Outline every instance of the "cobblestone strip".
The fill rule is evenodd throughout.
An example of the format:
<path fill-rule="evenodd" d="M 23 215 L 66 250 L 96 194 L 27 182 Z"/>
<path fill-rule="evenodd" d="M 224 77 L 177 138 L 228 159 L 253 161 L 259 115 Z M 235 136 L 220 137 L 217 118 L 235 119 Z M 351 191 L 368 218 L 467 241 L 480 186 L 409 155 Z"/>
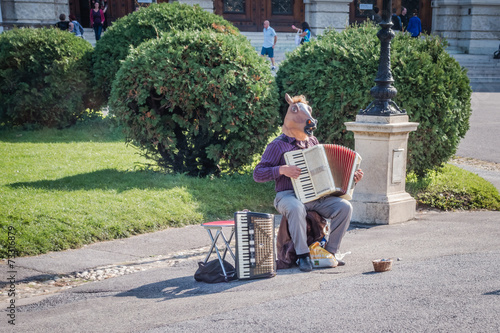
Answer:
<path fill-rule="evenodd" d="M 190 260 L 202 261 L 209 250 L 209 246 L 168 255 L 161 255 L 145 258 L 132 262 L 102 266 L 79 272 L 74 272 L 70 274 L 60 274 L 49 276 L 43 280 L 35 280 L 16 284 L 16 298 L 21 299 L 36 296 L 54 293 L 72 288 L 90 282 L 103 280 L 129 274 L 146 271 L 153 268 L 166 267 L 172 267 L 178 265 L 182 262 Z M 8 301 L 8 285 L 0 290 L 0 302 Z"/>
<path fill-rule="evenodd" d="M 450 161 L 450 163 L 460 165 L 466 165 L 471 166 L 485 170 L 489 171 L 493 171 L 500 172 L 500 163 L 491 162 L 479 160 L 478 159 L 456 156 Z"/>

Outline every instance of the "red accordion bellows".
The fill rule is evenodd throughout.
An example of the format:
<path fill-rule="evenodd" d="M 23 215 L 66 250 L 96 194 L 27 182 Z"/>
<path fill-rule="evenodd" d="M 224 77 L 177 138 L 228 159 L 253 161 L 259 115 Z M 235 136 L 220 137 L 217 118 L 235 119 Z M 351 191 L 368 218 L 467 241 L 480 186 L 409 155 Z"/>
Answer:
<path fill-rule="evenodd" d="M 332 144 L 323 144 L 333 178 L 335 183 L 337 187 L 341 189 L 342 195 L 346 194 L 349 189 L 348 187 L 351 179 L 354 176 L 351 173 L 353 169 L 353 166 L 356 160 L 356 152 L 346 147 L 338 145 Z"/>

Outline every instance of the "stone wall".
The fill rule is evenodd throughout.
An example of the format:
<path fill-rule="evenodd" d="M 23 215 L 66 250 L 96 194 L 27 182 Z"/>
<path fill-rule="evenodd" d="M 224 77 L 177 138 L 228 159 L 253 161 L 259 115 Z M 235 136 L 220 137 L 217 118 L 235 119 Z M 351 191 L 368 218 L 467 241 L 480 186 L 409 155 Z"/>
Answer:
<path fill-rule="evenodd" d="M 497 49 L 500 42 L 500 1 L 496 0 L 435 0 L 432 2 L 433 14 L 433 34 L 437 34 L 441 36 L 446 37 L 451 47 L 463 52 L 471 54 L 492 54 Z"/>
<path fill-rule="evenodd" d="M 183 4 L 192 5 L 190 6 L 197 4 L 202 8 L 207 11 L 213 13 L 214 11 L 214 5 L 213 0 L 178 0 L 178 2 Z"/>
<path fill-rule="evenodd" d="M 341 0 L 304 0 L 305 10 L 305 21 L 309 23 L 312 31 L 316 34 L 321 34 L 326 28 L 333 28 L 338 31 L 345 29 L 345 27 L 349 25 L 349 5 L 351 1 Z"/>
<path fill-rule="evenodd" d="M 321 34 L 326 29 L 332 27 L 338 31 L 343 30 L 349 23 L 349 5 L 352 0 L 304 0 L 305 10 L 305 21 L 309 23 L 311 29 L 314 34 Z M 214 12 L 214 5 L 213 0 L 175 0 L 181 3 L 192 5 L 197 4 L 209 12 Z"/>
<path fill-rule="evenodd" d="M 1 0 L 1 6 L 2 24 L 5 29 L 9 29 L 15 26 L 21 27 L 26 26 L 37 26 L 52 25 L 59 21 L 59 14 L 64 13 L 67 17 L 69 14 L 69 5 L 68 0 L 39 0 L 35 1 L 27 0 L 23 1 L 7 0 Z"/>

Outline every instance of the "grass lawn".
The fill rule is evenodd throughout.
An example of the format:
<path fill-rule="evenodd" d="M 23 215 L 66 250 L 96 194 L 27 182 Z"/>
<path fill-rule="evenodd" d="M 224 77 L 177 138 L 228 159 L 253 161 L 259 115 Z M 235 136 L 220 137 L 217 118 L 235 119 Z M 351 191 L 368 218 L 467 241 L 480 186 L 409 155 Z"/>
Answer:
<path fill-rule="evenodd" d="M 97 241 L 126 237 L 131 235 L 218 219 L 231 219 L 235 211 L 245 209 L 261 212 L 276 213 L 272 204 L 274 197 L 274 183 L 259 184 L 254 182 L 250 172 L 239 175 L 200 179 L 149 171 L 143 167 L 148 162 L 136 153 L 135 149 L 125 145 L 120 131 L 103 121 L 83 123 L 69 129 L 59 130 L 20 131 L 10 130 L 0 131 L 0 249 L 0 257 L 7 257 L 6 239 L 9 227 L 14 227 L 16 234 L 15 244 L 19 256 L 31 255 L 77 247 Z M 489 183 L 477 176 L 450 165 L 445 168 L 443 173 L 434 173 L 424 180 L 408 177 L 408 191 L 421 203 L 445 209 L 472 208 L 500 209 L 500 197 L 497 190 Z"/>
<path fill-rule="evenodd" d="M 418 179 L 415 175 L 411 174 L 407 176 L 406 189 L 417 201 L 419 205 L 433 207 L 445 210 L 465 209 L 466 210 L 482 209 L 493 210 L 500 210 L 500 195 L 496 187 L 487 181 L 475 174 L 450 164 L 446 164 L 442 170 L 431 172 L 425 179 Z"/>
<path fill-rule="evenodd" d="M 12 225 L 16 231 L 16 247 L 20 256 L 78 247 L 93 242 L 124 237 L 140 233 L 190 224 L 195 224 L 214 219 L 230 219 L 235 211 L 245 209 L 262 212 L 275 212 L 272 202 L 274 198 L 273 184 L 256 184 L 250 175 L 227 176 L 222 178 L 196 179 L 181 175 L 175 175 L 141 170 L 136 166 L 146 162 L 133 148 L 126 146 L 119 130 L 108 130 L 96 123 L 64 130 L 18 131 L 0 131 L 0 238 L 7 240 L 7 228 Z M 5 257 L 8 251 L 3 240 L 0 244 L 0 256 Z"/>

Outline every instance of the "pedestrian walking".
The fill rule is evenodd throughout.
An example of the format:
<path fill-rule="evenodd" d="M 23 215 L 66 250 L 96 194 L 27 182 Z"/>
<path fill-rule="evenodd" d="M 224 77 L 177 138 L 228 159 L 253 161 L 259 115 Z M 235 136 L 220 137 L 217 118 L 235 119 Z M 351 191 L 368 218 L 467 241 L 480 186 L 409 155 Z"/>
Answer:
<path fill-rule="evenodd" d="M 397 31 L 402 31 L 402 23 L 400 17 L 396 14 L 397 10 L 398 9 L 394 8 L 392 10 L 392 15 L 391 19 L 393 24 L 392 29 L 392 30 Z"/>
<path fill-rule="evenodd" d="M 409 19 L 407 15 L 407 9 L 404 7 L 402 7 L 401 12 L 400 18 L 402 25 L 402 31 L 406 31 L 406 29 L 408 25 Z"/>
<path fill-rule="evenodd" d="M 76 17 L 72 14 L 69 15 L 70 23 L 70 27 L 69 31 L 75 34 L 76 38 L 77 37 L 83 38 L 84 30 L 80 23 L 76 20 Z"/>
<path fill-rule="evenodd" d="M 104 11 L 104 17 L 105 19 L 103 25 L 103 32 L 105 32 L 107 30 L 109 22 L 108 20 L 108 16 L 107 11 Z M 106 8 L 107 9 L 108 4 L 107 2 L 109 1 L 105 0 L 100 3 L 100 9 L 104 9 L 103 10 Z"/>
<path fill-rule="evenodd" d="M 293 29 L 299 33 L 299 37 L 301 38 L 300 43 L 300 44 L 304 44 L 305 42 L 309 42 L 311 38 L 311 31 L 308 23 L 307 22 L 303 22 L 302 25 L 302 29 L 299 28 L 294 25 L 292 25 L 292 29 Z"/>
<path fill-rule="evenodd" d="M 421 21 L 418 17 L 417 15 L 418 13 L 416 9 L 413 12 L 413 16 L 410 18 L 407 29 L 408 32 L 412 34 L 410 35 L 415 38 L 419 37 L 422 31 L 421 25 Z"/>
<path fill-rule="evenodd" d="M 107 10 L 107 5 L 104 9 L 100 9 L 100 5 L 99 1 L 95 1 L 94 3 L 94 7 L 90 12 L 90 17 L 91 27 L 93 27 L 95 34 L 95 38 L 97 42 L 100 38 L 102 31 L 103 25 L 105 21 L 105 17 L 104 14 Z"/>
<path fill-rule="evenodd" d="M 263 24 L 264 28 L 263 31 L 264 39 L 263 46 L 261 52 L 261 54 L 264 58 L 266 55 L 270 58 L 272 65 L 271 70 L 275 70 L 277 68 L 275 67 L 274 52 L 275 46 L 277 42 L 277 36 L 275 31 L 271 26 L 270 28 L 270 23 L 267 19 Z"/>
<path fill-rule="evenodd" d="M 378 14 L 380 10 L 378 9 L 380 8 L 376 7 L 377 6 L 373 7 L 373 14 L 371 18 L 371 19 L 375 24 L 379 24 L 382 20 L 381 16 Z"/>

